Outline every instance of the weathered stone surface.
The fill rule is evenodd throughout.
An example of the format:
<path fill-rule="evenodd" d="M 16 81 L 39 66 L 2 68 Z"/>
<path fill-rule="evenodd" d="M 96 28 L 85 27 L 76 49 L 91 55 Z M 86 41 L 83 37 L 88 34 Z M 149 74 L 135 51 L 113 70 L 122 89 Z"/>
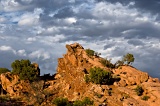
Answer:
<path fill-rule="evenodd" d="M 46 106 L 52 106 L 52 100 L 57 97 L 63 97 L 68 98 L 69 101 L 81 100 L 87 97 L 94 101 L 94 105 L 96 106 L 104 104 L 107 106 L 160 106 L 160 86 L 159 79 L 155 78 L 151 78 L 148 74 L 130 66 L 124 66 L 120 69 L 111 69 L 102 65 L 100 61 L 102 58 L 97 56 L 89 57 L 86 53 L 84 48 L 78 43 L 73 43 L 75 44 L 66 45 L 67 53 L 63 55 L 63 57 L 58 59 L 57 73 L 53 76 L 53 80 L 45 80 L 47 81 L 42 80 L 37 82 L 29 83 L 19 80 L 19 77 L 10 73 L 2 74 L 0 76 L 0 84 L 2 85 L 3 89 L 7 91 L 11 96 L 19 96 L 25 94 L 31 94 L 29 100 L 32 100 L 29 105 L 34 105 L 35 101 L 43 99 L 41 105 Z M 116 76 L 120 77 L 120 81 L 113 82 L 113 85 L 101 85 L 90 83 L 85 82 L 84 76 L 89 73 L 89 69 L 95 67 L 99 67 L 112 72 Z M 142 86 L 144 90 L 143 95 L 138 97 L 134 89 L 138 85 Z M 141 98 L 146 95 L 150 97 L 147 101 L 142 100 Z M 35 67 L 39 67 L 38 64 L 35 64 Z"/>
<path fill-rule="evenodd" d="M 112 71 L 116 74 L 120 75 L 121 80 L 120 81 L 119 83 L 122 83 L 118 85 L 120 85 L 125 86 L 125 82 L 127 85 L 133 85 L 138 84 L 136 85 L 143 83 L 143 82 L 147 82 L 149 78 L 149 77 L 148 73 L 143 72 L 139 70 L 138 70 L 135 68 L 128 66 L 122 66 L 122 68 L 121 69 L 117 69 L 114 71 Z"/>

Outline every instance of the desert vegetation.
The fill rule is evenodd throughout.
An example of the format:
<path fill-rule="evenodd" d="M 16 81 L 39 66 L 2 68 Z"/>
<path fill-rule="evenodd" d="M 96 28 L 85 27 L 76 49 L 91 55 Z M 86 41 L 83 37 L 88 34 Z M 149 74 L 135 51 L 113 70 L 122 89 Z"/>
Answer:
<path fill-rule="evenodd" d="M 100 56 L 102 54 L 94 51 L 95 50 L 89 49 L 87 49 L 85 50 L 87 54 L 89 57 L 96 56 Z"/>
<path fill-rule="evenodd" d="M 112 77 L 111 72 L 104 70 L 98 67 L 93 67 L 95 68 L 91 68 L 88 75 L 85 75 L 85 80 L 87 83 L 90 82 L 97 84 L 108 84 L 112 82 Z"/>
<path fill-rule="evenodd" d="M 141 99 L 145 101 L 146 101 L 151 97 L 146 95 L 141 98 Z"/>
<path fill-rule="evenodd" d="M 134 89 L 137 95 L 140 96 L 142 95 L 144 91 L 142 87 L 138 85 L 136 85 L 138 86 Z"/>
<path fill-rule="evenodd" d="M 122 61 L 128 65 L 132 64 L 134 62 L 134 58 L 135 59 L 133 54 L 127 53 L 128 54 L 124 55 Z"/>
<path fill-rule="evenodd" d="M 127 53 L 127 54 L 123 56 L 121 60 L 119 60 L 114 64 L 110 61 L 113 59 L 102 58 L 100 62 L 101 62 L 102 65 L 112 69 L 117 68 L 118 68 L 123 65 L 132 65 L 132 63 L 133 63 L 135 59 L 133 54 L 129 53 Z"/>
<path fill-rule="evenodd" d="M 89 106 L 93 105 L 94 102 L 89 99 L 91 98 L 86 97 L 82 100 L 77 100 L 73 102 L 70 102 L 67 98 L 63 98 L 59 97 L 60 98 L 55 98 L 52 103 L 56 105 L 57 106 Z"/>
<path fill-rule="evenodd" d="M 100 61 L 103 66 L 105 66 L 109 68 L 115 68 L 115 65 L 111 63 L 111 59 L 106 59 L 108 58 L 104 59 L 106 58 L 102 58 L 101 61 Z"/>
<path fill-rule="evenodd" d="M 127 105 L 130 100 L 134 101 L 134 97 L 142 100 L 140 102 L 146 103 L 150 102 L 153 98 L 147 90 L 148 85 L 154 81 L 154 87 L 158 83 L 158 79 L 154 79 L 150 78 L 148 74 L 144 72 L 141 72 L 135 68 L 130 66 L 134 62 L 135 58 L 134 58 L 133 54 L 128 53 L 119 60 L 113 64 L 110 58 L 103 58 L 99 56 L 101 54 L 90 49 L 85 49 L 77 44 L 73 45 L 68 45 L 66 48 L 68 49 L 67 54 L 64 54 L 63 57 L 58 59 L 58 64 L 57 71 L 54 75 L 46 74 L 40 76 L 40 70 L 38 64 L 33 63 L 29 60 L 15 60 L 11 65 L 12 69 L 10 70 L 6 68 L 0 68 L 1 79 L 1 83 L 0 87 L 2 92 L 0 93 L 5 96 L 1 96 L 0 101 L 0 106 L 2 102 L 7 105 L 11 101 L 17 103 L 29 105 L 34 106 L 88 106 L 93 105 L 98 106 L 109 105 L 113 106 L 116 105 L 120 106 L 123 104 Z M 15 99 L 14 100 L 14 96 L 23 98 L 21 100 Z M 139 103 L 139 102 L 131 103 L 131 104 L 135 105 Z M 139 96 L 132 95 L 133 93 Z M 156 100 L 155 103 L 159 103 Z M 157 98 L 160 97 L 156 95 Z M 156 86 L 159 87 L 159 85 Z M 8 97 L 6 95 L 10 96 Z"/>
<path fill-rule="evenodd" d="M 10 72 L 10 70 L 6 68 L 0 68 L 0 74 L 8 72 Z"/>
<path fill-rule="evenodd" d="M 12 69 L 11 73 L 12 71 L 12 74 L 16 74 L 19 75 L 20 79 L 22 80 L 26 80 L 33 81 L 37 79 L 40 74 L 40 70 L 37 70 L 34 65 L 35 64 L 31 64 L 30 60 L 25 60 L 21 59 L 23 60 L 15 60 L 11 65 Z"/>

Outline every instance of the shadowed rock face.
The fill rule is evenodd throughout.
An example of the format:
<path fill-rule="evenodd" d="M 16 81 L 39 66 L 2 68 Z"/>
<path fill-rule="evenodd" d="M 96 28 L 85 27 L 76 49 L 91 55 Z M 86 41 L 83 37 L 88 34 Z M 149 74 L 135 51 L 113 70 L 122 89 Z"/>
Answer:
<path fill-rule="evenodd" d="M 38 105 L 43 105 L 52 106 L 51 102 L 54 98 L 59 97 L 66 97 L 71 101 L 80 100 L 87 97 L 94 101 L 95 106 L 102 104 L 107 104 L 107 106 L 127 106 L 131 105 L 136 106 L 160 106 L 160 86 L 159 79 L 155 78 L 151 78 L 148 74 L 130 66 L 123 66 L 117 69 L 110 69 L 104 66 L 100 63 L 101 57 L 95 56 L 89 57 L 86 53 L 84 48 L 78 43 L 75 43 L 70 45 L 66 45 L 67 53 L 63 55 L 63 57 L 58 59 L 57 73 L 53 77 L 53 79 L 47 80 L 43 81 L 35 82 L 31 84 L 24 81 L 20 81 L 18 76 L 13 75 L 10 73 L 1 74 L 0 79 L 2 87 L 8 93 L 12 96 L 20 96 L 23 98 L 24 93 L 28 92 L 28 93 L 32 94 L 30 98 L 33 99 L 38 93 L 38 97 L 43 98 L 43 101 Z M 84 76 L 89 73 L 89 69 L 94 67 L 99 67 L 112 72 L 114 76 L 120 77 L 120 79 L 112 85 L 102 85 L 90 83 L 85 83 Z M 134 89 L 138 86 L 136 85 L 142 86 L 144 91 L 141 97 L 137 95 Z M 145 96 L 151 97 L 146 101 L 140 99 Z M 49 92 L 49 94 L 43 93 L 45 92 Z M 39 88 L 36 88 L 36 83 Z"/>

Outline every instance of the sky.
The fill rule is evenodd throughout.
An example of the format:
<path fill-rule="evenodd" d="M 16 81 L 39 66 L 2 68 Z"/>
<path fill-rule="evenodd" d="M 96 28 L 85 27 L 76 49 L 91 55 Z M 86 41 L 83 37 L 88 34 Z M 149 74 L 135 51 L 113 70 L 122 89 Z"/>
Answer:
<path fill-rule="evenodd" d="M 57 59 L 62 57 L 66 52 L 65 44 L 71 44 L 77 42 L 81 44 L 85 48 L 89 48 L 101 53 L 101 57 L 112 59 L 113 64 L 114 63 L 122 58 L 126 53 L 130 53 L 134 55 L 135 59 L 133 66 L 145 72 L 147 72 L 153 77 L 160 77 L 160 0 L 0 0 L 0 67 L 5 67 L 11 69 L 11 63 L 16 60 L 27 59 L 31 61 L 39 64 L 41 70 L 41 74 L 48 73 L 52 74 L 56 72 L 57 64 Z"/>

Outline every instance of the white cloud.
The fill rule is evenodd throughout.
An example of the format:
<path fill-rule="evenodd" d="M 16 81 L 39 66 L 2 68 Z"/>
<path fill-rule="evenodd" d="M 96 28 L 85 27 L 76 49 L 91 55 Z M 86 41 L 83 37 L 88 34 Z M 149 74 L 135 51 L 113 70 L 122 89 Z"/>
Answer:
<path fill-rule="evenodd" d="M 75 0 L 69 0 L 70 3 L 75 3 Z"/>
<path fill-rule="evenodd" d="M 77 21 L 77 19 L 73 17 L 69 18 L 66 18 L 65 21 L 70 24 L 76 23 Z"/>
<path fill-rule="evenodd" d="M 29 55 L 30 58 L 38 58 L 38 59 L 42 58 L 42 60 L 45 60 L 50 58 L 50 54 L 44 50 L 43 49 L 39 49 L 41 50 L 34 51 L 31 53 Z"/>
<path fill-rule="evenodd" d="M 21 0 L 22 2 L 26 3 L 30 3 L 34 0 Z"/>
<path fill-rule="evenodd" d="M 18 23 L 18 25 L 23 26 L 23 25 L 28 26 L 37 25 L 39 22 L 39 17 L 41 16 L 39 16 L 42 12 L 43 14 L 43 10 L 39 8 L 37 8 L 33 11 L 35 12 L 33 13 L 30 12 L 29 14 L 29 12 L 22 15 Z"/>
<path fill-rule="evenodd" d="M 13 59 L 22 57 L 29 58 L 34 61 L 41 63 L 45 70 L 53 69 L 54 65 L 56 68 L 56 62 L 53 64 L 49 64 L 56 58 L 61 57 L 64 52 L 65 54 L 65 44 L 70 44 L 76 42 L 80 43 L 86 48 L 90 48 L 103 54 L 100 56 L 112 58 L 114 62 L 122 57 L 121 56 L 128 52 L 135 54 L 136 58 L 135 63 L 138 67 L 142 67 L 141 64 L 145 67 L 149 67 L 149 63 L 155 63 L 151 65 L 159 63 L 159 60 L 155 61 L 159 55 L 160 47 L 159 35 L 160 31 L 159 14 L 155 15 L 151 13 L 147 13 L 146 11 L 142 11 L 135 8 L 137 2 L 130 2 L 127 6 L 120 3 L 99 2 L 95 2 L 95 0 L 77 0 L 61 1 L 51 0 L 51 3 L 43 0 L 0 0 L 0 11 L 3 11 L 0 17 L 0 37 L 0 53 L 4 54 L 3 50 L 5 53 L 6 61 L 10 60 L 9 56 Z M 61 18 L 53 16 L 58 13 L 61 8 L 64 12 L 66 7 L 71 7 L 69 12 L 71 13 L 62 14 Z M 50 4 L 54 2 L 54 7 Z M 7 45 L 13 45 L 11 46 L 5 46 Z M 154 66 L 151 68 L 155 69 Z M 4 64 L 8 64 L 7 62 Z"/>
<path fill-rule="evenodd" d="M 0 9 L 8 12 L 13 11 L 23 10 L 28 8 L 31 6 L 25 6 L 20 4 L 14 0 L 1 0 L 0 5 L 1 6 Z"/>
<path fill-rule="evenodd" d="M 0 46 L 0 50 L 5 51 L 11 50 L 13 49 L 9 46 L 3 45 L 5 46 Z"/>
<path fill-rule="evenodd" d="M 39 37 L 39 39 L 38 40 L 43 43 L 47 45 L 52 45 L 60 41 L 65 39 L 66 37 L 63 35 L 57 35 L 53 36 L 47 36 Z"/>
<path fill-rule="evenodd" d="M 16 49 L 15 51 L 12 47 L 4 45 L 2 46 L 0 46 L 0 50 L 3 51 L 12 51 L 15 55 L 16 53 Z"/>
<path fill-rule="evenodd" d="M 36 41 L 36 38 L 34 37 L 31 37 L 27 38 L 28 43 L 29 42 L 33 42 Z"/>
<path fill-rule="evenodd" d="M 27 16 L 28 15 L 24 15 L 18 23 L 18 25 L 23 26 L 23 25 L 30 26 L 38 24 L 39 21 L 39 17 L 33 17 L 29 15 Z"/>
<path fill-rule="evenodd" d="M 51 27 L 50 27 L 45 30 L 43 30 L 47 33 L 58 33 L 59 32 L 59 28 L 55 26 Z"/>
<path fill-rule="evenodd" d="M 17 53 L 19 56 L 26 56 L 27 55 L 25 50 L 23 48 L 22 50 L 18 50 Z"/>

